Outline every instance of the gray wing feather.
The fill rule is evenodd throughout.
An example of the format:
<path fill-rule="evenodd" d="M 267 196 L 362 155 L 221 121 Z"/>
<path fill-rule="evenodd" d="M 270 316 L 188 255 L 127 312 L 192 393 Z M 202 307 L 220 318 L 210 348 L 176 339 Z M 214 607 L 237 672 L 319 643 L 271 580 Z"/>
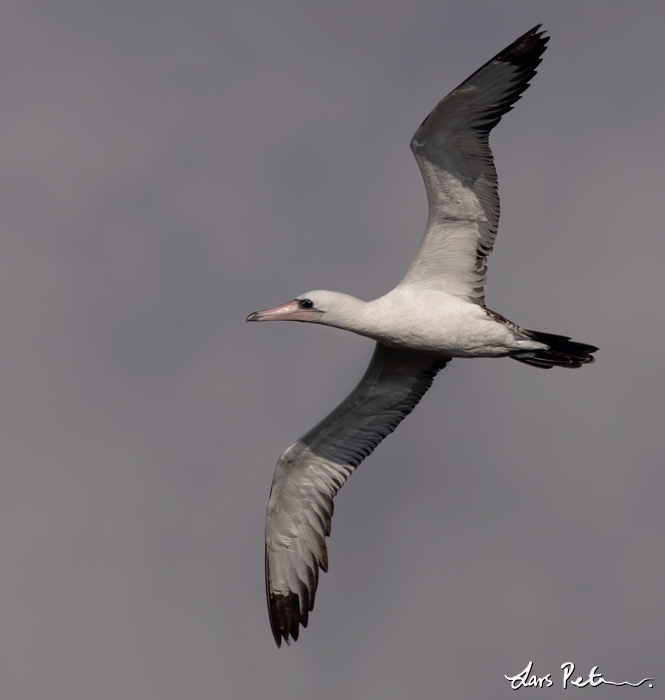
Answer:
<path fill-rule="evenodd" d="M 446 365 L 450 358 L 437 358 L 378 344 L 365 375 L 351 394 L 328 416 L 282 454 L 276 467 L 266 515 L 266 586 L 271 625 L 276 642 L 280 647 L 282 638 L 289 643 L 289 636 L 297 640 L 300 625 L 307 626 L 309 612 L 313 609 L 314 597 L 318 582 L 319 568 L 327 571 L 328 563 L 325 539 L 330 533 L 334 497 L 358 465 L 412 410 L 430 386 L 438 371 Z"/>
<path fill-rule="evenodd" d="M 484 305 L 484 285 L 486 281 L 486 260 L 493 247 L 499 221 L 499 202 L 496 171 L 488 141 L 490 131 L 521 96 L 535 73 L 548 40 L 539 29 L 538 25 L 518 39 L 483 66 L 448 95 L 434 108 L 413 137 L 411 147 L 419 165 L 426 187 L 429 205 L 429 215 L 425 233 L 417 254 L 401 283 L 442 290 Z"/>

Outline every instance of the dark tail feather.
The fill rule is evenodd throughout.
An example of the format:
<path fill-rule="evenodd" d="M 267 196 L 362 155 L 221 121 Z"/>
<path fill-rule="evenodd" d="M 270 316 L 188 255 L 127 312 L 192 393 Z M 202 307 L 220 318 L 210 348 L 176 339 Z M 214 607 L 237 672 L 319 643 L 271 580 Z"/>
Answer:
<path fill-rule="evenodd" d="M 592 354 L 598 350 L 596 347 L 571 341 L 569 337 L 534 331 L 525 331 L 531 338 L 547 345 L 548 349 L 515 353 L 511 358 L 530 365 L 546 369 L 555 366 L 574 368 L 596 361 Z"/>

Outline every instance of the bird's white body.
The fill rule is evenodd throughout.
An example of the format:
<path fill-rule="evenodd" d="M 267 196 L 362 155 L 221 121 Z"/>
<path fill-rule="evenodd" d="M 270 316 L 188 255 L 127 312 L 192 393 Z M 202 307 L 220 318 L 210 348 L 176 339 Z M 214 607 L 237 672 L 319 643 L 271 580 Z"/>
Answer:
<path fill-rule="evenodd" d="M 459 358 L 502 357 L 515 352 L 544 349 L 546 345 L 520 334 L 517 326 L 496 320 L 484 307 L 443 291 L 426 289 L 410 285 L 400 285 L 381 297 L 367 302 L 337 292 L 319 291 L 310 292 L 303 296 L 314 301 L 316 309 L 331 307 L 325 314 L 326 324 L 353 332 L 389 346 L 433 355 Z"/>

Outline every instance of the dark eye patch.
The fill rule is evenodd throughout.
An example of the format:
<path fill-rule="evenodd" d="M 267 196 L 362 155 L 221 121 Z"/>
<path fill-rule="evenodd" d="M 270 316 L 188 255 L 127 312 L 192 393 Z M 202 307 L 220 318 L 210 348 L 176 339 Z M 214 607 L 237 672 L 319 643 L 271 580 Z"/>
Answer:
<path fill-rule="evenodd" d="M 308 309 L 313 308 L 314 305 L 312 301 L 308 299 L 302 299 L 298 301 L 301 308 Z"/>

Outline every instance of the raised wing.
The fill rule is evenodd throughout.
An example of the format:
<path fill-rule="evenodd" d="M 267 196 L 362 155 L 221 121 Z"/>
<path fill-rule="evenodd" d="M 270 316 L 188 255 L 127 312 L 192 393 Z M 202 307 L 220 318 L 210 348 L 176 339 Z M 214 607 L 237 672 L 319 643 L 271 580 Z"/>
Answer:
<path fill-rule="evenodd" d="M 319 568 L 327 571 L 328 564 L 325 537 L 329 536 L 333 511 L 333 498 L 358 465 L 413 409 L 430 386 L 437 373 L 449 360 L 391 348 L 377 343 L 373 357 L 363 378 L 350 395 L 321 422 L 282 454 L 276 467 L 266 515 L 266 586 L 271 625 L 276 644 L 280 647 L 282 638 L 289 643 L 289 635 L 297 641 L 300 623 L 306 628 L 318 582 Z"/>
<path fill-rule="evenodd" d="M 511 108 L 527 87 L 539 64 L 548 40 L 538 25 L 518 39 L 483 66 L 448 95 L 435 107 L 416 132 L 411 142 L 411 148 L 418 162 L 427 190 L 429 213 L 425 234 L 414 260 L 401 283 L 442 290 L 478 304 L 484 304 L 484 285 L 486 281 L 486 260 L 493 247 L 499 221 L 499 202 L 496 171 L 488 141 L 490 131 Z"/>

